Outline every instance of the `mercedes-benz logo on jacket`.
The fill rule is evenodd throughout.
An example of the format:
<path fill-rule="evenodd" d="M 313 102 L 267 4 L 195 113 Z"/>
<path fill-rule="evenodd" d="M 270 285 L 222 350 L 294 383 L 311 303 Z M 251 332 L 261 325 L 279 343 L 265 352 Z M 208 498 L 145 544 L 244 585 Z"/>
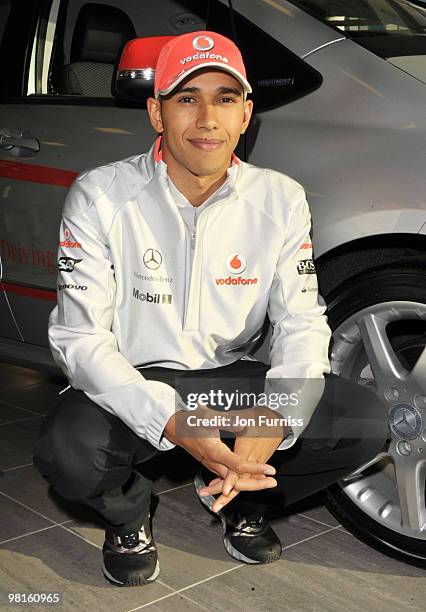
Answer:
<path fill-rule="evenodd" d="M 159 268 L 162 262 L 162 257 L 161 253 L 157 250 L 152 248 L 150 248 L 145 251 L 143 258 L 143 263 L 148 269 L 155 270 Z"/>

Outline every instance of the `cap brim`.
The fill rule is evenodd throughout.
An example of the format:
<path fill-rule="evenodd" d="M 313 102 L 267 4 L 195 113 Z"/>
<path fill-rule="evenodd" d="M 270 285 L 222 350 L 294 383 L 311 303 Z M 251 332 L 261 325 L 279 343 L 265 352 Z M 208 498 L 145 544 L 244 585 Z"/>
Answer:
<path fill-rule="evenodd" d="M 196 65 L 187 70 L 177 78 L 171 86 L 166 89 L 160 90 L 159 89 L 155 97 L 157 98 L 161 95 L 167 95 L 173 91 L 179 83 L 183 81 L 187 76 L 193 73 L 198 70 L 208 67 L 216 67 L 225 72 L 232 74 L 241 84 L 246 93 L 252 93 L 252 89 L 248 81 L 236 70 L 232 66 L 224 65 L 223 63 L 215 62 L 204 62 L 204 63 Z"/>

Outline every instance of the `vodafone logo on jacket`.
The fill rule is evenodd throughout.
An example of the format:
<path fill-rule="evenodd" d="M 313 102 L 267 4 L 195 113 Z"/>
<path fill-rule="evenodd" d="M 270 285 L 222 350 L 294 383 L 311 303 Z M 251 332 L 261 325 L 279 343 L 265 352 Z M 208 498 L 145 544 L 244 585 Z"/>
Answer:
<path fill-rule="evenodd" d="M 65 237 L 65 240 L 59 242 L 59 246 L 61 247 L 74 248 L 81 248 L 81 243 L 80 243 L 76 241 L 70 240 L 70 233 L 68 228 L 66 228 L 64 233 Z"/>
<path fill-rule="evenodd" d="M 254 285 L 258 283 L 258 278 L 245 278 L 236 275 L 242 274 L 247 269 L 247 262 L 245 257 L 240 253 L 233 253 L 228 256 L 225 261 L 225 266 L 228 272 L 235 276 L 229 276 L 226 278 L 215 278 L 216 285 L 238 285 L 242 286 L 247 285 Z"/>
<path fill-rule="evenodd" d="M 235 274 L 239 274 L 245 271 L 247 265 L 246 258 L 242 254 L 236 253 L 238 254 L 232 254 L 227 257 L 225 263 L 226 268 L 230 273 Z"/>

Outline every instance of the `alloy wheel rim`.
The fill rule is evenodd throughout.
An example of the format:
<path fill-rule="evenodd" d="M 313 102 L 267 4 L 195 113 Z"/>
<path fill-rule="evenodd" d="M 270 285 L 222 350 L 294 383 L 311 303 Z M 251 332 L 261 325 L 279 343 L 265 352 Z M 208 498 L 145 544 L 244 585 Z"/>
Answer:
<path fill-rule="evenodd" d="M 407 301 L 391 301 L 370 306 L 355 313 L 337 327 L 333 335 L 333 346 L 331 356 L 332 373 L 351 379 L 357 379 L 358 383 L 372 388 L 387 408 L 392 437 L 388 450 L 380 454 L 365 466 L 339 482 L 346 495 L 364 512 L 383 526 L 402 535 L 426 541 L 425 481 L 426 477 L 426 347 L 422 348 L 419 356 L 412 370 L 406 369 L 401 363 L 386 333 L 387 324 L 395 321 L 414 320 L 421 322 L 426 321 L 426 304 Z M 364 366 L 359 373 L 359 368 L 364 360 Z"/>

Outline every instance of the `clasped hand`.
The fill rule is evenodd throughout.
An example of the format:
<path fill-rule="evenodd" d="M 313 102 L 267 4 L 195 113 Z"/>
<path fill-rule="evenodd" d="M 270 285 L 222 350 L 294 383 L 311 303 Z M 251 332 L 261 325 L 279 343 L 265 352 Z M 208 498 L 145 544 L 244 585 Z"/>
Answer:
<path fill-rule="evenodd" d="M 219 495 L 213 506 L 213 511 L 217 512 L 237 496 L 240 491 L 255 491 L 277 487 L 277 481 L 272 477 L 275 473 L 275 467 L 266 463 L 286 436 L 291 432 L 291 428 L 285 427 L 279 424 L 280 415 L 267 407 L 257 406 L 245 410 L 228 412 L 216 411 L 199 404 L 197 410 L 176 412 L 169 420 L 163 434 L 172 442 L 182 447 L 218 477 L 199 491 L 200 495 Z M 220 429 L 234 432 L 236 437 L 233 451 L 224 444 L 220 438 L 219 427 L 207 423 L 215 423 L 214 416 L 221 422 Z M 261 415 L 278 422 L 276 425 L 265 424 L 266 419 L 258 419 Z M 256 424 L 240 425 L 241 415 L 247 422 Z M 205 424 L 194 427 L 191 423 L 202 421 Z M 227 424 L 223 424 L 224 413 L 228 416 Z M 188 416 L 193 417 L 189 422 Z"/>

